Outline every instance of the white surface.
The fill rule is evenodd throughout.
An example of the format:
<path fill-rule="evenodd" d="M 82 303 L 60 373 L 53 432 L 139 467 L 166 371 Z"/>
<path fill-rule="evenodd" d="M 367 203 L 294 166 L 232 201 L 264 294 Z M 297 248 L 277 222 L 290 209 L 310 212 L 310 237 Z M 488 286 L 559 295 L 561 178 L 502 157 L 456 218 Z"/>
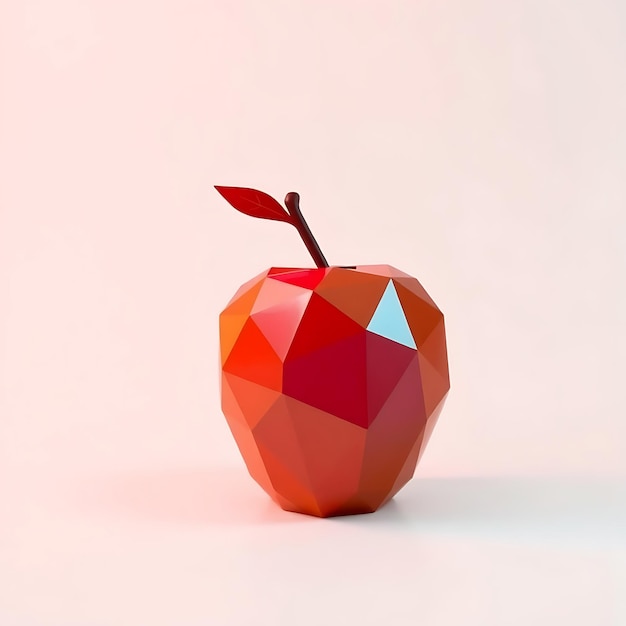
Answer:
<path fill-rule="evenodd" d="M 626 432 L 623 387 L 626 351 L 626 227 L 626 5 L 616 0 L 565 2 L 255 2 L 8 0 L 0 4 L 0 626 L 181 626 L 255 624 L 583 625 L 620 626 L 626 622 Z M 303 246 L 290 228 L 237 215 L 210 187 L 215 184 L 257 187 L 278 197 L 297 189 L 306 216 L 331 264 L 389 263 L 418 277 L 446 315 L 453 389 L 417 476 L 389 506 L 375 515 L 331 520 L 310 519 L 277 510 L 248 477 L 218 407 L 217 316 L 238 285 L 270 265 L 310 265 Z"/>

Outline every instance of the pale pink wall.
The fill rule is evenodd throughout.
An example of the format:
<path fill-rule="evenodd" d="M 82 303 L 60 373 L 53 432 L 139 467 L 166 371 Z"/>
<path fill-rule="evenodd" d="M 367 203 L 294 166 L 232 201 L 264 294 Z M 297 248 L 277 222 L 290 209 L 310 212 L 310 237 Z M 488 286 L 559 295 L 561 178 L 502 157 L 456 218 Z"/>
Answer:
<path fill-rule="evenodd" d="M 54 463 L 106 457 L 114 445 L 121 464 L 137 457 L 132 433 L 152 426 L 147 445 L 156 456 L 172 454 L 171 437 L 202 460 L 209 441 L 213 461 L 237 461 L 217 407 L 215 369 L 216 315 L 238 284 L 270 264 L 310 264 L 303 246 L 287 226 L 249 220 L 233 212 L 211 188 L 215 183 L 258 187 L 280 197 L 294 188 L 329 259 L 335 263 L 390 262 L 418 276 L 448 315 L 453 390 L 427 465 L 496 471 L 499 467 L 605 469 L 619 465 L 623 424 L 612 409 L 623 353 L 623 242 L 625 57 L 618 5 L 562 6 L 391 2 L 292 3 L 33 1 L 2 3 L 1 137 L 2 337 L 2 425 L 11 455 Z M 87 429 L 95 438 L 74 447 L 75 436 Z"/>
<path fill-rule="evenodd" d="M 219 409 L 217 378 L 217 314 L 240 283 L 271 265 L 310 265 L 305 249 L 289 226 L 252 220 L 236 213 L 212 190 L 212 184 L 254 186 L 281 198 L 288 190 L 300 191 L 303 209 L 331 264 L 389 263 L 417 276 L 442 308 L 448 323 L 452 392 L 420 471 L 422 476 L 489 474 L 625 474 L 623 376 L 626 353 L 625 244 L 626 168 L 626 13 L 623 2 L 371 1 L 207 1 L 3 0 L 0 4 L 0 519 L 1 541 L 22 578 L 8 568 L 0 579 L 17 581 L 10 601 L 0 588 L 0 614 L 29 618 L 30 594 L 52 588 L 28 624 L 113 623 L 109 620 L 65 622 L 63 590 L 51 583 L 64 540 L 88 568 L 89 550 L 71 543 L 77 528 L 54 519 L 45 527 L 44 495 L 105 474 L 138 471 L 156 475 L 149 484 L 173 498 L 189 484 L 191 502 L 201 490 L 193 467 L 224 467 L 226 472 L 245 472 Z M 123 624 L 160 623 L 157 615 L 142 621 L 131 594 L 117 589 L 116 599 L 129 609 Z M 133 559 L 129 571 L 141 576 L 140 556 L 125 538 Z M 77 615 L 91 616 L 88 596 Z M 31 506 L 29 492 L 44 498 Z M 556 570 L 571 571 L 567 558 Z"/>

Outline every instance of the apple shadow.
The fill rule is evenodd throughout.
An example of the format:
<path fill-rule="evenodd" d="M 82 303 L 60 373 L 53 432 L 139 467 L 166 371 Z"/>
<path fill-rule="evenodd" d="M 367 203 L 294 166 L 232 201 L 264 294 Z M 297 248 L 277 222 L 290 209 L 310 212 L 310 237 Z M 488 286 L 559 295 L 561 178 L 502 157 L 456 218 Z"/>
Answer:
<path fill-rule="evenodd" d="M 74 504 L 83 514 L 132 521 L 196 526 L 219 525 L 248 525 L 303 522 L 307 520 L 305 516 L 283 511 L 258 487 L 243 468 L 225 468 L 221 467 L 138 471 L 87 477 L 81 482 L 73 497 Z"/>
<path fill-rule="evenodd" d="M 284 511 L 270 499 L 242 468 L 197 468 L 123 473 L 85 477 L 74 495 L 74 503 L 83 514 L 144 522 L 199 526 L 216 525 L 244 525 L 299 523 L 323 523 L 352 524 L 376 530 L 405 532 L 418 535 L 445 534 L 482 536 L 489 539 L 546 539 L 552 542 L 591 542 L 626 543 L 626 481 L 607 478 L 456 477 L 436 478 L 415 478 L 388 504 L 372 514 L 337 517 L 326 520 Z"/>
<path fill-rule="evenodd" d="M 584 477 L 472 477 L 420 478 L 416 477 L 387 505 L 373 515 L 335 518 L 338 523 L 364 525 L 419 534 L 438 533 L 481 536 L 492 539 L 546 540 L 552 543 L 571 544 L 590 543 L 594 546 L 604 543 L 613 547 L 617 543 L 626 545 L 626 480 L 618 478 Z"/>

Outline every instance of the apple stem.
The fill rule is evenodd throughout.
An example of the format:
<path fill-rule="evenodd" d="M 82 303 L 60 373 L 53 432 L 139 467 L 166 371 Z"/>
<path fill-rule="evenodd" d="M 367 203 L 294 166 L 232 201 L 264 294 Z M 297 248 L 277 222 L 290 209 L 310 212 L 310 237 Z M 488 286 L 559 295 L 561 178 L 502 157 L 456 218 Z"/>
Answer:
<path fill-rule="evenodd" d="M 285 198 L 285 205 L 289 214 L 293 219 L 293 224 L 298 231 L 302 239 L 318 268 L 330 267 L 302 214 L 299 207 L 299 194 L 295 192 L 289 192 Z"/>

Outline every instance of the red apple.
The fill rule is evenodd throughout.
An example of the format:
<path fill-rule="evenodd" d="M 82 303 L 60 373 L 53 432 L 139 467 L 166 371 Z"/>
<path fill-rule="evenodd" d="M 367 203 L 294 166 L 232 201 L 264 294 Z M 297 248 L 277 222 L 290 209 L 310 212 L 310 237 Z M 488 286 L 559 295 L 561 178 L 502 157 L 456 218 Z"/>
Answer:
<path fill-rule="evenodd" d="M 443 315 L 416 279 L 388 265 L 345 267 L 328 267 L 299 210 L 297 194 L 288 194 L 286 201 L 289 213 L 267 195 L 254 190 L 220 187 L 216 188 L 235 208 L 254 216 L 287 221 L 297 227 L 319 268 L 270 268 L 241 287 L 220 315 L 221 377 L 222 409 L 251 476 L 284 509 L 323 517 L 346 514 L 372 512 L 391 499 L 413 475 L 450 388 Z"/>

